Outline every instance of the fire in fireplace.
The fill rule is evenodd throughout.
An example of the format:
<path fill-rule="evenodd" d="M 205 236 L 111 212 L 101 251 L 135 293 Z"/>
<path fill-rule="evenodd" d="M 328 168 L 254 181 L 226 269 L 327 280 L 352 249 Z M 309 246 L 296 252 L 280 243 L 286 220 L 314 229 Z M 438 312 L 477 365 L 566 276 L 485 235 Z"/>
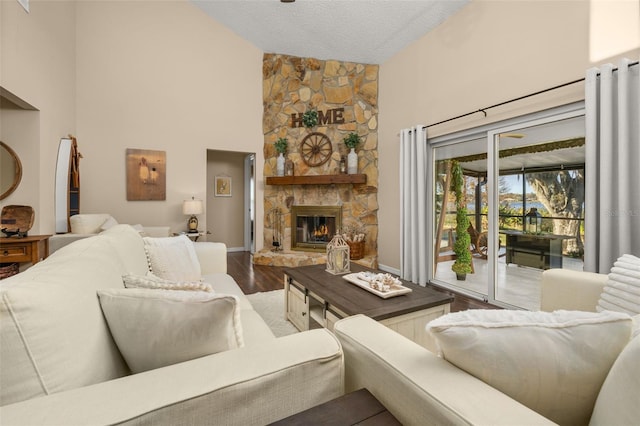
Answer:
<path fill-rule="evenodd" d="M 322 252 L 326 250 L 326 245 L 341 227 L 342 213 L 342 206 L 292 206 L 291 215 L 291 249 L 301 251 L 313 251 Z"/>

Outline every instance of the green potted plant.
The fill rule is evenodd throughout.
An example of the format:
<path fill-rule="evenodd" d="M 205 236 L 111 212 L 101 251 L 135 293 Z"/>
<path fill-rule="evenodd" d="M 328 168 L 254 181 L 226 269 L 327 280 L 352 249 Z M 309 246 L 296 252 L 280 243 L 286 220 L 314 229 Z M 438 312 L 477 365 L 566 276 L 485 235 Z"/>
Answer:
<path fill-rule="evenodd" d="M 357 174 L 357 169 L 358 157 L 355 151 L 355 149 L 360 142 L 360 137 L 356 132 L 352 132 L 345 136 L 343 140 L 346 147 L 350 149 L 350 151 L 347 157 L 347 169 L 349 174 Z"/>
<path fill-rule="evenodd" d="M 310 109 L 303 113 L 302 120 L 303 125 L 307 128 L 310 128 L 316 126 L 318 122 L 318 114 L 317 110 L 313 109 Z"/>
<path fill-rule="evenodd" d="M 284 153 L 286 153 L 288 146 L 288 142 L 287 138 L 280 137 L 274 144 L 276 150 L 279 154 L 276 165 L 277 165 L 276 172 L 277 176 L 284 176 L 285 162 Z"/>
<path fill-rule="evenodd" d="M 451 268 L 455 272 L 458 280 L 465 280 L 467 274 L 472 272 L 472 261 L 470 248 L 471 240 L 468 230 L 469 224 L 468 214 L 465 203 L 464 184 L 464 178 L 461 166 L 456 160 L 452 165 L 452 188 L 455 193 L 456 201 L 456 240 L 453 249 L 457 258 Z"/>
<path fill-rule="evenodd" d="M 274 144 L 277 152 L 282 154 L 286 153 L 288 146 L 288 139 L 286 138 L 279 138 Z"/>

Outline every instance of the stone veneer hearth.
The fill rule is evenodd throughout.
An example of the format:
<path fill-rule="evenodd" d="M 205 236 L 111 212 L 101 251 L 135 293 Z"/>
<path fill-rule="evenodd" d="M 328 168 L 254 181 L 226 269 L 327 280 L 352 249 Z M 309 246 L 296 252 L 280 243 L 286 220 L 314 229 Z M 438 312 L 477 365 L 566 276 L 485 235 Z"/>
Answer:
<path fill-rule="evenodd" d="M 349 152 L 342 141 L 349 132 L 357 132 L 362 141 L 356 150 L 358 154 L 358 173 L 366 174 L 367 184 L 289 185 L 265 185 L 264 196 L 264 249 L 254 255 L 254 263 L 263 265 L 296 266 L 325 263 L 325 256 L 321 253 L 291 251 L 291 206 L 296 205 L 342 206 L 342 228 L 360 228 L 366 235 L 365 258 L 357 262 L 373 267 L 377 267 L 378 206 L 377 125 L 378 66 L 348 62 L 302 58 L 277 54 L 265 54 L 263 58 L 263 87 L 264 177 L 275 176 L 277 154 L 273 143 L 280 137 L 287 138 L 289 143 L 287 157 L 294 162 L 294 174 L 298 176 L 339 174 L 340 158 Z M 318 132 L 327 136 L 332 143 L 333 151 L 330 160 L 318 167 L 309 167 L 302 159 L 299 152 L 299 146 L 308 132 Z M 323 113 L 337 108 L 343 108 L 342 115 L 344 122 L 335 124 L 321 124 L 310 129 L 303 127 L 292 127 L 292 114 L 299 114 L 313 108 Z M 273 239 L 278 227 L 273 221 L 273 217 L 281 217 L 282 224 L 281 251 L 271 251 Z M 282 216 L 272 215 L 274 210 L 280 211 Z"/>

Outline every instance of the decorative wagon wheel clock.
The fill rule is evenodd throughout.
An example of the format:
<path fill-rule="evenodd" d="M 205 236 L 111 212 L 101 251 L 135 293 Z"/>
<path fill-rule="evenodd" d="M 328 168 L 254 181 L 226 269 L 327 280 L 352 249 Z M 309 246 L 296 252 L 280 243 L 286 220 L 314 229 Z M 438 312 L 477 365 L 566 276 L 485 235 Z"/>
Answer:
<path fill-rule="evenodd" d="M 324 134 L 317 132 L 313 132 L 305 136 L 300 145 L 301 157 L 306 164 L 311 167 L 316 167 L 323 164 L 329 160 L 333 151 L 332 145 L 330 139 Z"/>

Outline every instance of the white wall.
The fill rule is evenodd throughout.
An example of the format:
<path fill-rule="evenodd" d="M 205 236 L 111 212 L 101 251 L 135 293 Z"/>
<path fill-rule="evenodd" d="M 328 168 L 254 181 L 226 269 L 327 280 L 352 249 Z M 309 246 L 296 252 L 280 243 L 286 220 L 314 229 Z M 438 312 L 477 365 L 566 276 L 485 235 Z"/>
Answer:
<path fill-rule="evenodd" d="M 75 115 L 75 3 L 66 1 L 31 1 L 29 14 L 15 1 L 0 1 L 0 86 L 34 107 L 37 111 L 20 110 L 4 102 L 0 111 L 0 138 L 19 154 L 23 167 L 23 179 L 16 191 L 0 202 L 0 205 L 15 204 L 31 205 L 36 210 L 36 219 L 30 234 L 54 233 L 54 193 L 53 182 L 58 144 L 60 139 L 76 131 Z"/>
<path fill-rule="evenodd" d="M 621 33 L 601 33 L 592 28 L 592 4 L 588 1 L 494 1 L 474 0 L 433 31 L 400 52 L 380 67 L 379 122 L 379 223 L 379 263 L 395 269 L 400 266 L 399 247 L 399 130 L 419 124 L 429 124 L 584 77 L 586 69 L 597 63 L 608 62 L 621 56 L 636 58 L 640 55 L 640 17 L 636 1 L 613 1 L 615 7 L 598 8 L 598 22 L 625 22 L 632 28 Z M 428 138 L 549 107 L 583 99 L 583 84 L 577 84 L 549 94 L 488 111 L 489 116 L 485 119 L 482 114 L 428 129 Z M 591 45 L 598 41 L 598 58 L 594 59 Z M 609 46 L 610 55 L 603 53 L 603 46 Z"/>
<path fill-rule="evenodd" d="M 262 157 L 262 52 L 214 21 L 188 1 L 126 1 L 122 2 L 80 2 L 77 6 L 77 113 L 79 148 L 84 157 L 81 163 L 83 212 L 110 212 L 119 222 L 152 225 L 170 225 L 173 231 L 183 231 L 186 222 L 181 210 L 182 200 L 193 197 L 205 199 L 207 183 L 207 149 L 255 152 Z M 125 170 L 125 152 L 127 148 L 166 150 L 167 168 L 167 201 L 126 201 Z M 199 218 L 201 229 L 209 229 L 205 214 Z M 262 200 L 263 180 L 259 178 L 257 199 Z M 257 175 L 261 178 L 264 159 L 259 157 Z M 262 219 L 259 220 L 257 241 L 262 241 Z M 262 218 L 261 203 L 256 217 Z"/>

